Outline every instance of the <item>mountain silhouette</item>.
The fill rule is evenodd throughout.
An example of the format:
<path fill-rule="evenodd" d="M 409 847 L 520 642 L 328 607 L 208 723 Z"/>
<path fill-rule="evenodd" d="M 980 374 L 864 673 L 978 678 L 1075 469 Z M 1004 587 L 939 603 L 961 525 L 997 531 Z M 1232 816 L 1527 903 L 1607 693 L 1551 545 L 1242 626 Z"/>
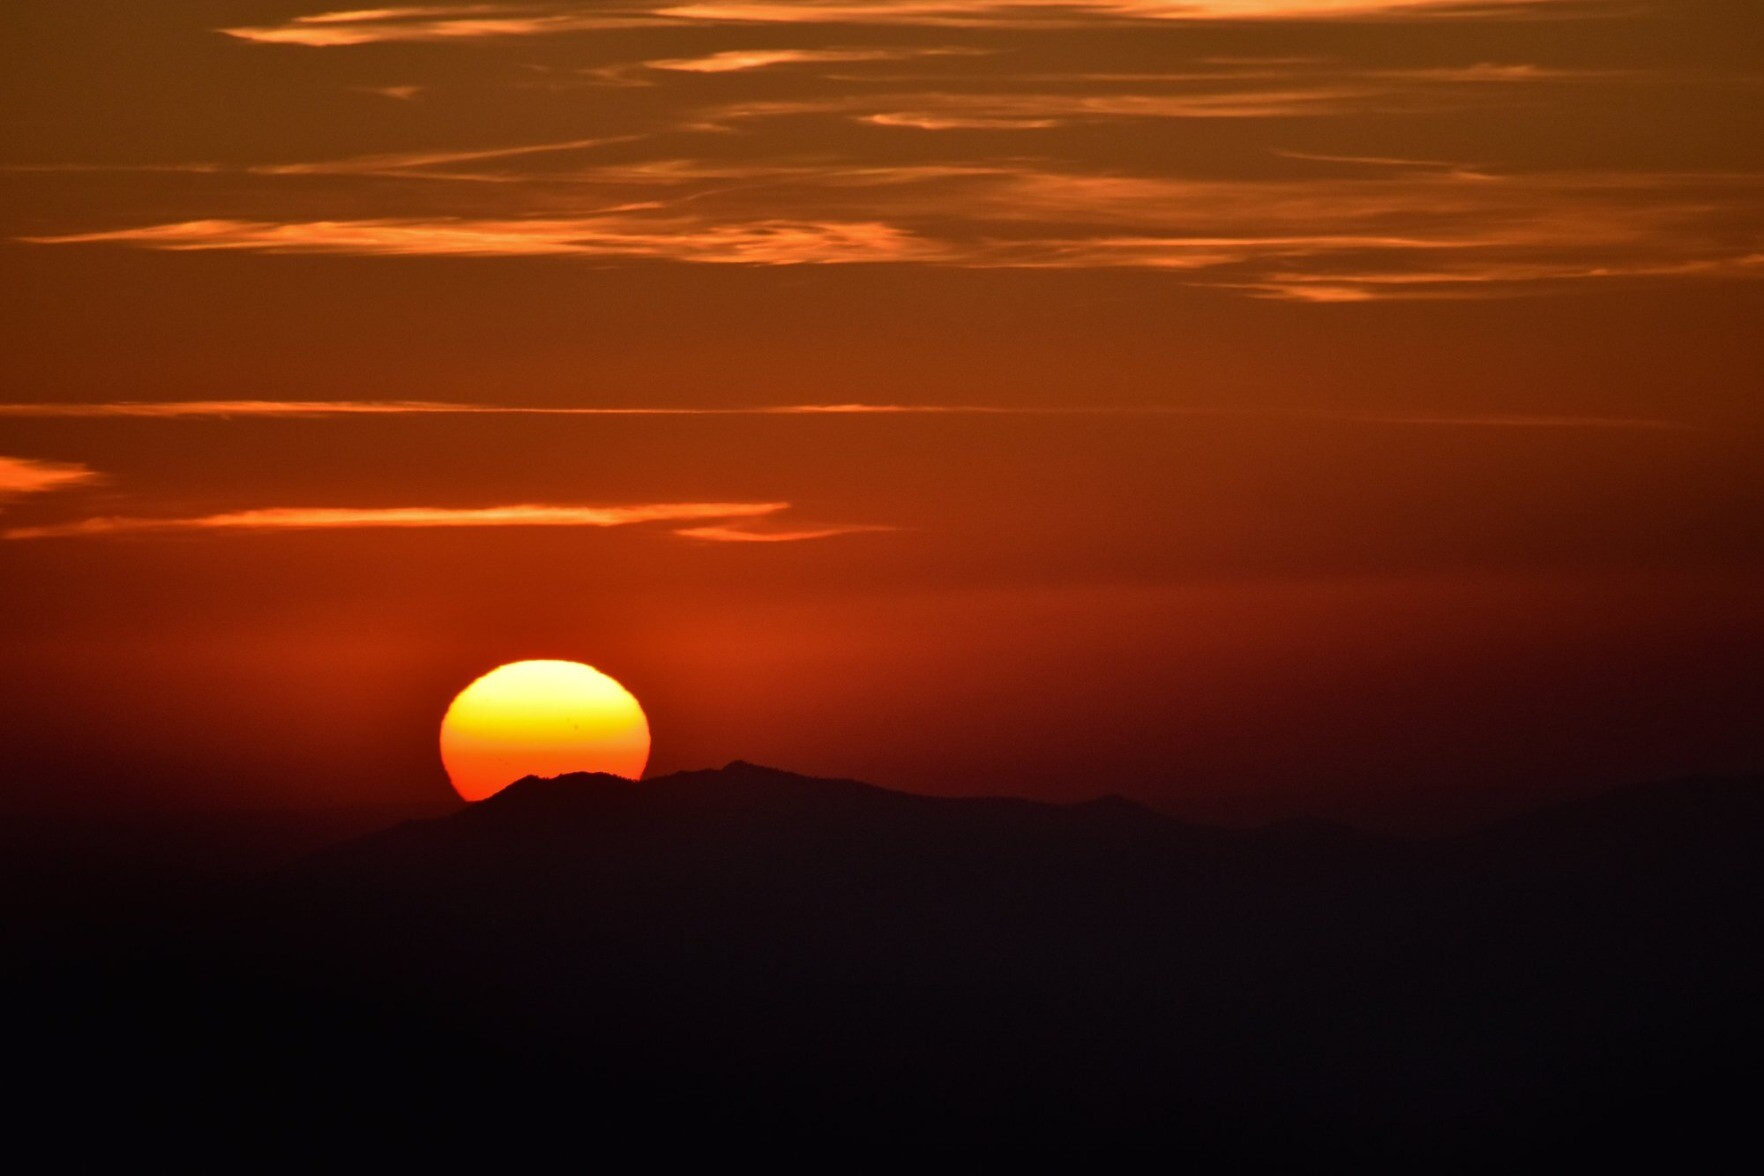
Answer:
<path fill-rule="evenodd" d="M 197 1074 L 177 1094 L 269 1131 L 294 1107 L 305 1133 L 357 1116 L 409 1125 L 434 1144 L 437 1107 L 461 1106 L 476 1123 L 520 1122 L 528 1136 L 579 1132 L 650 1142 L 688 1136 L 830 1157 L 912 1152 L 933 1138 L 975 1154 L 1086 1157 L 1159 1147 L 1191 1159 L 1641 1155 L 1651 1146 L 1680 1159 L 1741 1129 L 1756 1088 L 1760 896 L 1764 894 L 1764 789 L 1758 780 L 1694 781 L 1621 791 L 1461 836 L 1419 842 L 1302 822 L 1241 831 L 1187 825 L 1119 798 L 1062 806 L 1016 800 L 929 798 L 736 763 L 637 783 L 595 774 L 524 780 L 467 809 L 342 843 L 150 930 L 130 947 L 57 973 L 47 1036 Z"/>

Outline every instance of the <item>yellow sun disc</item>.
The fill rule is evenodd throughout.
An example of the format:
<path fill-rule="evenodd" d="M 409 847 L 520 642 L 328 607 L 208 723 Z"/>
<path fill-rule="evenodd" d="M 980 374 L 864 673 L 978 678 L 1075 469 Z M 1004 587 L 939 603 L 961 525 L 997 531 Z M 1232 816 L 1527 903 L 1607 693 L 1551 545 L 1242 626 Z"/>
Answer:
<path fill-rule="evenodd" d="M 650 734 L 646 717 L 634 696 L 612 678 L 585 664 L 552 659 L 508 663 L 475 680 L 454 699 L 442 722 L 440 747 L 443 764 L 455 789 L 469 802 L 484 799 L 526 775 L 548 777 L 573 772 L 600 772 L 638 780 L 649 758 Z"/>

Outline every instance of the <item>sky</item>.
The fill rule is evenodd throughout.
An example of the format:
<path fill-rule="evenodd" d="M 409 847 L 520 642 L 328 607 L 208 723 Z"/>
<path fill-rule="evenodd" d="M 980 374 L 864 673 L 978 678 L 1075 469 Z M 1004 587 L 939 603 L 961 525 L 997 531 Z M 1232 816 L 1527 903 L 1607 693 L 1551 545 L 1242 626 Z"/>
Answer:
<path fill-rule="evenodd" d="M 1751 0 L 742 0 L 443 4 L 363 9 L 240 0 L 17 0 L 0 17 L 0 373 L 1 812 L 127 812 L 419 803 L 448 795 L 435 737 L 449 699 L 490 667 L 525 657 L 587 661 L 630 687 L 650 715 L 653 774 L 741 759 L 923 792 L 1076 799 L 1117 792 L 1191 818 L 1251 821 L 1306 815 L 1422 828 L 1633 781 L 1758 769 L 1764 761 L 1764 406 L 1764 12 Z"/>

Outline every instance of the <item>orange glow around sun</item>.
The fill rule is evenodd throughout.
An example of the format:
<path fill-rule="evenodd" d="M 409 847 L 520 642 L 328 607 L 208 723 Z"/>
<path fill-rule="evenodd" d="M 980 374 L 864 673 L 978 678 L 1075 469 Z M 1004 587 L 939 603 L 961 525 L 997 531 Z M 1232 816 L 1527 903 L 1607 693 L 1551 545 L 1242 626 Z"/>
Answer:
<path fill-rule="evenodd" d="M 441 758 L 455 790 L 467 801 L 483 800 L 526 775 L 549 777 L 572 772 L 601 772 L 633 779 L 641 778 L 651 743 L 647 720 L 635 697 L 614 679 L 585 664 L 555 660 L 533 660 L 506 664 L 476 679 L 454 699 L 443 720 L 440 740 Z"/>

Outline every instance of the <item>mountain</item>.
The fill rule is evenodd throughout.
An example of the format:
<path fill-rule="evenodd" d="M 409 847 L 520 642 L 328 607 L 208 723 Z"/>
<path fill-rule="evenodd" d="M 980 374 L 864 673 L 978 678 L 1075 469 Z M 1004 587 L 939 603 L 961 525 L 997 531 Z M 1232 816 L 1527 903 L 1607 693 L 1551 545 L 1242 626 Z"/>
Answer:
<path fill-rule="evenodd" d="M 679 1152 L 706 1145 L 825 1157 L 926 1154 L 931 1146 L 1074 1159 L 1159 1149 L 1190 1160 L 1590 1156 L 1693 1149 L 1743 1129 L 1757 1091 L 1760 898 L 1764 893 L 1764 783 L 1708 780 L 1624 791 L 1456 838 L 1415 842 L 1302 823 L 1239 832 L 1186 825 L 1117 798 L 1076 805 L 909 796 L 850 781 L 818 780 L 740 763 L 638 783 L 592 775 L 523 780 L 482 804 L 335 846 L 59 976 L 44 1034 L 63 1054 L 111 1056 L 105 1078 L 141 1094 L 177 1073 L 175 1105 L 220 1109 L 226 1122 L 272 1132 L 292 1108 L 306 1136 L 345 1121 L 395 1124 L 429 1143 L 477 1134 L 465 1125 Z"/>

